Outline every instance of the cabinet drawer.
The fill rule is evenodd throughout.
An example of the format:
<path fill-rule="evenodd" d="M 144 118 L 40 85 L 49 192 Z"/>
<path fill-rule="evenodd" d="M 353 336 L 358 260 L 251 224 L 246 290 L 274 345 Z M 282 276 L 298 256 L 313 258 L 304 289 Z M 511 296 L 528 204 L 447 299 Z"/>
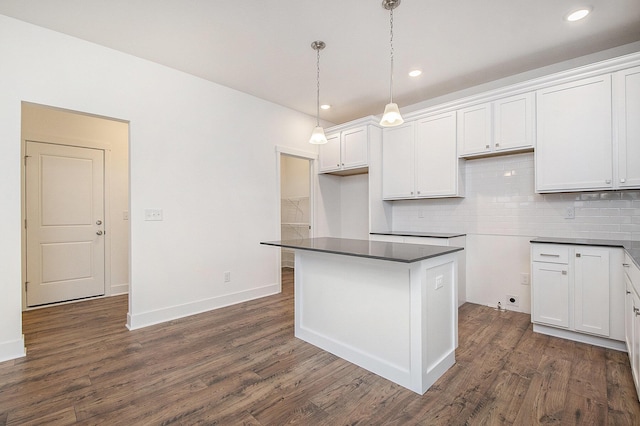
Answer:
<path fill-rule="evenodd" d="M 532 246 L 532 255 L 533 261 L 540 262 L 567 264 L 569 256 L 569 247 L 562 245 L 534 244 Z"/>

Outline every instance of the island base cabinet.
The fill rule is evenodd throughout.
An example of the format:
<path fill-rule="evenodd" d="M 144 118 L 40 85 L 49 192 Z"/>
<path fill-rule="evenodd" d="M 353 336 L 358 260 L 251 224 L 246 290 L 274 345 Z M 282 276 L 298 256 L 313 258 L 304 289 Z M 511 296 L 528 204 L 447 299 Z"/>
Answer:
<path fill-rule="evenodd" d="M 457 344 L 457 308 L 456 257 L 454 253 L 407 264 L 381 260 L 297 250 L 295 263 L 295 336 L 422 395 L 447 370 L 455 363 L 455 351 Z"/>

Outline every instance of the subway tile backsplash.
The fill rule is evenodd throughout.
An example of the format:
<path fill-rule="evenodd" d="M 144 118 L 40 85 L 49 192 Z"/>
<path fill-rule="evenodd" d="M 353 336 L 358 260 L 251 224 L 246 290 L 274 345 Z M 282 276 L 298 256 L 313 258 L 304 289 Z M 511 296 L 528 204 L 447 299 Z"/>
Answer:
<path fill-rule="evenodd" d="M 401 231 L 464 232 L 470 234 L 484 234 L 553 237 L 635 240 L 640 240 L 640 190 L 542 194 L 534 194 L 534 157 L 533 153 L 520 154 L 471 160 L 466 160 L 464 165 L 466 173 L 466 198 L 458 198 L 393 201 L 393 230 Z M 568 213 L 573 213 L 575 218 L 567 218 Z"/>

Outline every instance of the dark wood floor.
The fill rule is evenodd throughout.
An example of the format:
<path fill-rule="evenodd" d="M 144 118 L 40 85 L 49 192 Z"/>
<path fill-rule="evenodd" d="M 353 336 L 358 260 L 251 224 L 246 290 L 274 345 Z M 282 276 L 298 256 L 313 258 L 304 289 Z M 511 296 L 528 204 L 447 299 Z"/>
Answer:
<path fill-rule="evenodd" d="M 640 425 L 640 405 L 635 396 L 627 354 L 531 333 L 530 316 L 466 303 L 460 310 L 459 341 L 455 364 L 423 397 L 418 395 L 293 337 L 293 296 L 291 271 L 285 271 L 282 294 L 134 331 L 124 328 L 128 300 L 123 296 L 89 301 L 23 313 L 28 356 L 0 364 L 0 424 L 15 425 L 32 424 L 143 425 L 166 424 L 281 425 L 285 424 L 324 425 L 385 424 L 394 425 L 533 424 Z"/>

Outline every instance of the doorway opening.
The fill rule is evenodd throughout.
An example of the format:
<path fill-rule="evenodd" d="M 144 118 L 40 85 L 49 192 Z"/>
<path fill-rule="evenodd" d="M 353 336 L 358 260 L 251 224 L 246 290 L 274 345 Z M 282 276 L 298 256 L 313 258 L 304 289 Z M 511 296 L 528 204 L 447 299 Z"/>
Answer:
<path fill-rule="evenodd" d="M 130 237 L 129 214 L 129 123 L 124 121 L 46 106 L 22 102 L 22 201 L 22 236 L 23 310 L 97 297 L 125 294 L 129 292 L 129 257 Z"/>
<path fill-rule="evenodd" d="M 317 154 L 284 147 L 276 146 L 279 185 L 278 192 L 280 207 L 280 240 L 311 238 L 314 233 L 314 177 Z M 293 250 L 281 249 L 280 266 L 281 271 L 292 271 L 294 267 L 294 255 Z"/>

